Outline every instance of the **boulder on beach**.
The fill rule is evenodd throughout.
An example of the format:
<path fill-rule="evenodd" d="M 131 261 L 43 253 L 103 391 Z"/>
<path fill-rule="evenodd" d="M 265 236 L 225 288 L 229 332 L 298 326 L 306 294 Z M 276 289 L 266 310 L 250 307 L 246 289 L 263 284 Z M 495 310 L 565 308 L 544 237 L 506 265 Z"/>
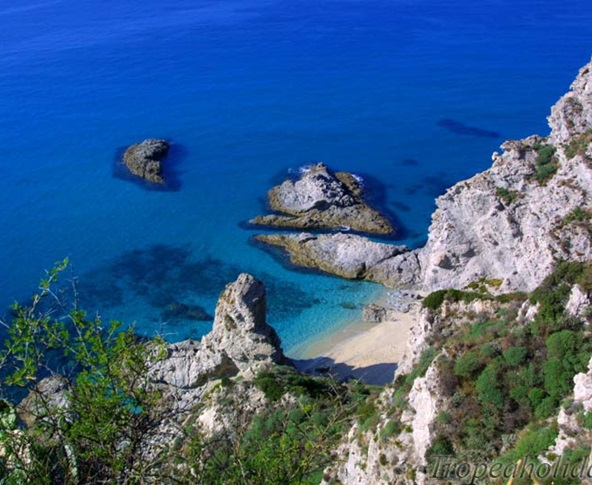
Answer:
<path fill-rule="evenodd" d="M 123 156 L 123 161 L 131 173 L 150 182 L 163 185 L 165 181 L 162 175 L 162 161 L 167 155 L 170 147 L 169 143 L 164 140 L 156 139 L 148 139 L 127 148 Z"/>
<path fill-rule="evenodd" d="M 254 217 L 250 222 L 257 225 L 308 230 L 325 229 L 345 231 L 351 230 L 382 235 L 394 234 L 395 230 L 387 218 L 368 205 L 362 198 L 363 188 L 360 179 L 352 174 L 345 172 L 332 173 L 324 164 L 320 163 L 311 167 L 296 181 L 288 180 L 268 191 L 269 207 L 277 213 Z"/>

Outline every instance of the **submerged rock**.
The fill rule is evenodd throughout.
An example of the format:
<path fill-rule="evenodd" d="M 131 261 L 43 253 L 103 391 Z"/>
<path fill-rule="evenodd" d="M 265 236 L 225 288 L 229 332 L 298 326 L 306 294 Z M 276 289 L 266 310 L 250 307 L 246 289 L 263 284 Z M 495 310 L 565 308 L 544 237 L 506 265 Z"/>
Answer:
<path fill-rule="evenodd" d="M 271 246 L 279 247 L 287 252 L 292 263 L 308 268 L 316 269 L 348 279 L 363 279 L 393 286 L 409 286 L 417 277 L 419 268 L 413 252 L 409 252 L 408 247 L 375 242 L 362 236 L 341 233 L 317 235 L 305 233 L 294 235 L 261 235 L 255 236 L 255 240 Z"/>
<path fill-rule="evenodd" d="M 165 140 L 155 139 L 147 139 L 140 143 L 130 146 L 125 152 L 123 156 L 123 163 L 127 166 L 131 173 L 153 183 L 163 184 L 165 181 L 162 175 L 162 161 L 168 153 L 170 146 Z"/>
<path fill-rule="evenodd" d="M 211 321 L 212 317 L 208 314 L 204 308 L 198 305 L 185 304 L 180 302 L 175 301 L 165 306 L 165 307 L 161 313 L 162 320 L 183 320 L 206 321 Z"/>
<path fill-rule="evenodd" d="M 19 404 L 16 409 L 18 416 L 27 426 L 31 426 L 37 419 L 45 419 L 51 412 L 53 408 L 67 409 L 69 405 L 68 393 L 70 389 L 70 383 L 66 377 L 59 375 L 55 375 L 42 379 Z"/>
<path fill-rule="evenodd" d="M 344 172 L 333 173 L 324 164 L 320 163 L 307 170 L 296 182 L 288 180 L 268 191 L 269 206 L 279 214 L 258 216 L 251 220 L 251 224 L 299 229 L 326 229 L 347 231 L 351 229 L 356 231 L 384 235 L 392 234 L 395 230 L 386 217 L 366 204 L 362 198 L 362 187 L 359 181 L 354 175 Z"/>

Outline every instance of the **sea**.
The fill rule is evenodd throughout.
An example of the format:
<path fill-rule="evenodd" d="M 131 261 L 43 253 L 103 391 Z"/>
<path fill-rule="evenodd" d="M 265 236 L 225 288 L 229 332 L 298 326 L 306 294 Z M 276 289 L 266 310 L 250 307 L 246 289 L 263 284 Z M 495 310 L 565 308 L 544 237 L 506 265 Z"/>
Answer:
<path fill-rule="evenodd" d="M 9 322 L 11 302 L 26 302 L 54 262 L 70 258 L 61 281 L 75 286 L 80 305 L 91 315 L 120 320 L 145 336 L 160 334 L 171 341 L 200 337 L 210 329 L 218 295 L 242 271 L 262 279 L 268 290 L 268 318 L 288 351 L 346 320 L 359 318 L 363 304 L 381 290 L 377 285 L 343 280 L 291 267 L 282 255 L 269 252 L 252 243 L 252 236 L 262 231 L 246 224 L 251 217 L 266 212 L 266 190 L 319 160 L 333 169 L 349 171 L 363 178 L 371 202 L 390 216 L 399 229 L 393 242 L 415 248 L 425 243 L 435 198 L 455 183 L 487 168 L 503 140 L 549 133 L 545 117 L 592 54 L 592 1 L 576 0 L 270 0 L 3 0 L 0 5 L 0 315 Z M 173 144 L 167 163 L 168 186 L 159 190 L 130 178 L 119 162 L 125 146 L 153 137 L 167 139 Z"/>

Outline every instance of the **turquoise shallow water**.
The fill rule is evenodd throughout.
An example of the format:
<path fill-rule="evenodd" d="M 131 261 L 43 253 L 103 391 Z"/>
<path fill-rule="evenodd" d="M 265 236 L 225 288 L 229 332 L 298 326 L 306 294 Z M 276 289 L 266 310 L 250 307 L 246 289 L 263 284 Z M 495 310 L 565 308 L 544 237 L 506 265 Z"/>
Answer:
<path fill-rule="evenodd" d="M 303 164 L 321 160 L 335 168 L 362 174 L 377 204 L 393 215 L 401 227 L 400 241 L 415 247 L 424 242 L 435 197 L 453 183 L 486 168 L 502 140 L 547 132 L 545 116 L 592 52 L 592 5 L 582 1 L 521 0 L 484 2 L 403 0 L 298 2 L 261 0 L 219 2 L 172 0 L 164 5 L 158 1 L 16 0 L 0 8 L 0 228 L 0 303 L 3 307 L 30 294 L 45 269 L 68 255 L 86 307 L 106 317 L 132 322 L 146 335 L 160 330 L 172 340 L 203 335 L 210 324 L 164 317 L 163 309 L 173 301 L 200 305 L 211 315 L 219 292 L 242 271 L 251 271 L 268 285 L 270 318 L 288 349 L 343 319 L 356 318 L 360 302 L 372 297 L 377 287 L 288 269 L 278 260 L 248 242 L 253 232 L 240 224 L 264 210 L 264 192 Z M 179 186 L 177 191 L 154 191 L 114 176 L 114 161 L 123 147 L 146 137 L 166 137 L 174 143 L 173 158 Z"/>

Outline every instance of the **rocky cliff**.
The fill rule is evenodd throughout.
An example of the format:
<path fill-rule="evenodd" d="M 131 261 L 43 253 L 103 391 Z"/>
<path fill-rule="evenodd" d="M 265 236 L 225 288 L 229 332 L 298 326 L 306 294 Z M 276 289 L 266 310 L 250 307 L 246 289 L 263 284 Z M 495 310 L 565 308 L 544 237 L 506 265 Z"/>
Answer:
<path fill-rule="evenodd" d="M 523 140 L 504 142 L 502 154 L 494 153 L 492 168 L 452 187 L 436 201 L 438 209 L 433 213 L 427 245 L 418 253 L 422 268 L 424 289 L 432 290 L 447 287 L 462 287 L 481 278 L 498 278 L 504 280 L 501 289 L 533 290 L 549 273 L 558 259 L 585 261 L 592 256 L 592 235 L 590 194 L 592 190 L 592 63 L 581 69 L 569 92 L 552 108 L 549 123 L 552 133 L 546 138 L 533 136 Z"/>

